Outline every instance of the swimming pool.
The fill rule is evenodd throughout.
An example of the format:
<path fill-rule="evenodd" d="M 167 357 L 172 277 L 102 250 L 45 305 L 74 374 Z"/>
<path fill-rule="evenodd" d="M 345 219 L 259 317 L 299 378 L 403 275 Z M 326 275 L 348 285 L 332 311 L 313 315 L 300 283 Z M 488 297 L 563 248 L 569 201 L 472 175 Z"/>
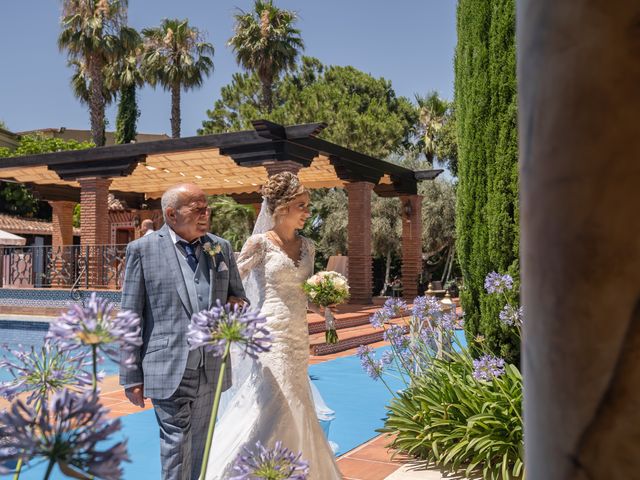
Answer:
<path fill-rule="evenodd" d="M 0 346 L 3 346 L 0 356 L 6 356 L 12 361 L 15 357 L 4 348 L 29 350 L 32 347 L 39 348 L 44 344 L 44 340 L 49 327 L 49 322 L 45 321 L 17 320 L 0 320 Z M 99 365 L 98 369 L 108 375 L 114 374 L 118 373 L 118 364 L 107 358 L 103 358 L 103 361 Z M 0 368 L 0 382 L 7 381 L 13 379 L 7 368 Z"/>

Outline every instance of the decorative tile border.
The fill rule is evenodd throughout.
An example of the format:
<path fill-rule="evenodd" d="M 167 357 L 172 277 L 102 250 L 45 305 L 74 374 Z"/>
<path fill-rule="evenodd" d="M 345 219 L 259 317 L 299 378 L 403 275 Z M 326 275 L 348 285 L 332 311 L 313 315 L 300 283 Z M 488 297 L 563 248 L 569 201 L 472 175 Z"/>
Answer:
<path fill-rule="evenodd" d="M 71 290 L 59 289 L 40 289 L 34 288 L 26 289 L 0 288 L 0 307 L 24 307 L 47 308 L 65 308 L 77 301 L 72 296 Z M 117 291 L 98 290 L 94 292 L 101 297 L 107 299 L 118 307 L 120 306 L 121 293 Z M 81 294 L 81 299 L 87 300 L 94 291 L 90 290 L 78 290 L 77 293 Z"/>

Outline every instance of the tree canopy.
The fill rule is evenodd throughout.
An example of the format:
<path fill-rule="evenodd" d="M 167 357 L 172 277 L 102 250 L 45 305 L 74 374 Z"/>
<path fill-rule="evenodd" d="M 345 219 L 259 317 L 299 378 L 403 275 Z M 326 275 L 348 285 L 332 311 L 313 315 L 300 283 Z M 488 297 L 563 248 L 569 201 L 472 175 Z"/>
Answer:
<path fill-rule="evenodd" d="M 519 233 L 517 126 L 516 122 L 517 110 L 515 38 L 515 0 L 498 0 L 491 2 L 477 2 L 470 0 L 461 0 L 458 5 L 458 39 L 455 68 L 455 113 L 457 120 L 457 138 L 459 142 L 459 179 L 457 201 L 457 250 L 465 282 L 462 298 L 467 336 L 471 339 L 479 334 L 484 336 L 487 347 L 510 362 L 517 362 L 519 357 L 519 341 L 499 320 L 499 313 L 504 303 L 484 291 L 484 278 L 492 271 L 511 274 L 518 281 Z"/>
<path fill-rule="evenodd" d="M 209 119 L 204 121 L 200 134 L 208 134 L 251 129 L 251 120 L 263 118 L 283 124 L 294 124 L 314 122 L 325 122 L 329 125 L 321 134 L 322 138 L 370 155 L 383 158 L 396 149 L 408 143 L 418 116 L 415 106 L 406 98 L 396 96 L 390 82 L 382 78 L 376 78 L 351 66 L 325 66 L 316 58 L 304 57 L 294 70 L 277 81 L 273 96 L 274 106 L 270 113 L 263 109 L 260 102 L 260 82 L 257 75 L 246 73 L 233 75 L 232 83 L 222 88 L 221 97 L 207 113 Z"/>

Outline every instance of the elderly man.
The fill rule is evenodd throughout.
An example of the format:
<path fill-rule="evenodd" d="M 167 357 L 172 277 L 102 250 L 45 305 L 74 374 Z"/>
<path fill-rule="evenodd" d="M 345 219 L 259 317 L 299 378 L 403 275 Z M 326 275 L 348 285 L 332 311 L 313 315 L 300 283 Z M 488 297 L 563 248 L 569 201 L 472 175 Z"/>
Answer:
<path fill-rule="evenodd" d="M 215 381 L 220 367 L 220 358 L 205 352 L 202 348 L 190 351 L 187 341 L 187 331 L 192 313 L 210 308 L 218 299 L 223 303 L 241 303 L 246 299 L 230 243 L 225 240 L 209 233 L 210 211 L 205 193 L 195 185 L 183 184 L 172 187 L 163 194 L 161 202 L 165 224 L 161 229 L 128 244 L 125 278 L 122 291 L 122 309 L 135 311 L 141 318 L 143 342 L 133 368 L 120 368 L 120 383 L 125 386 L 125 395 L 135 405 L 144 407 L 146 397 L 151 399 L 160 429 L 162 478 L 166 480 L 182 480 L 198 478 L 213 398 Z M 226 381 L 225 389 L 229 387 L 231 375 L 229 370 L 225 375 Z"/>
<path fill-rule="evenodd" d="M 154 232 L 154 225 L 153 220 L 149 219 L 144 219 L 146 220 L 143 220 L 140 226 L 141 231 L 142 235 L 140 236 L 146 236 Z"/>

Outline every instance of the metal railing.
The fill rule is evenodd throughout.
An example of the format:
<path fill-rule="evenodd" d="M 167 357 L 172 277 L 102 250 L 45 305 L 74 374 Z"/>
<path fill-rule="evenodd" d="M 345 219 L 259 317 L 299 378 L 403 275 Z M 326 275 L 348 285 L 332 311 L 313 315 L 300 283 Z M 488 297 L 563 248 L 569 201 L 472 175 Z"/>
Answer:
<path fill-rule="evenodd" d="M 0 247 L 0 286 L 10 288 L 68 288 L 72 289 L 83 288 L 103 288 L 120 289 L 124 275 L 126 245 L 96 245 L 88 246 L 74 245 L 65 246 Z"/>

